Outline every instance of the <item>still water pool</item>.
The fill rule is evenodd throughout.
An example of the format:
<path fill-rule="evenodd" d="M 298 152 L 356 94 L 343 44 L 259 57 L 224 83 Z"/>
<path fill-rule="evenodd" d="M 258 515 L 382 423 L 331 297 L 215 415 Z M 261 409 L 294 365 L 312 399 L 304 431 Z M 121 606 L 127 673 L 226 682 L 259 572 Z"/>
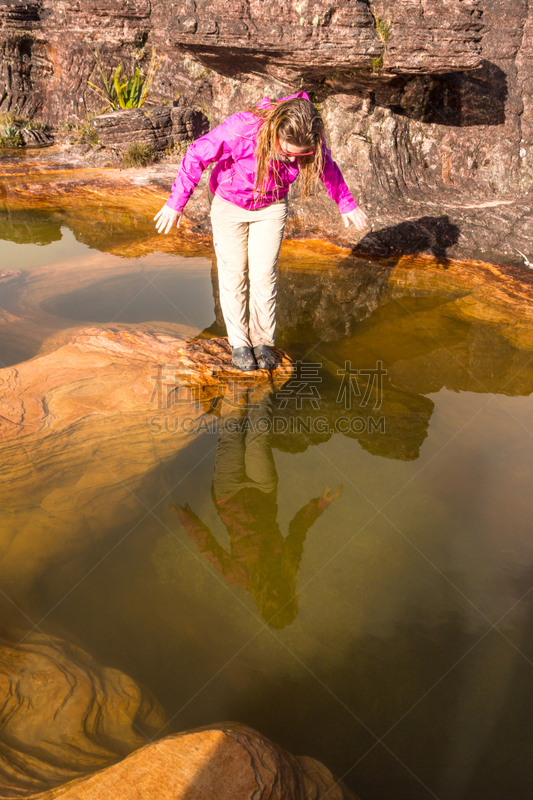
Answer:
<path fill-rule="evenodd" d="M 340 251 L 286 246 L 280 257 L 277 343 L 300 365 L 297 381 L 262 398 L 260 411 L 274 424 L 259 438 L 204 429 L 142 471 L 136 491 L 129 493 L 122 520 L 106 473 L 144 458 L 146 438 L 160 436 L 166 419 L 155 414 L 151 428 L 106 443 L 85 438 L 86 462 L 81 472 L 93 486 L 90 502 L 75 493 L 69 472 L 69 448 L 79 448 L 74 427 L 43 453 L 35 451 L 10 471 L 12 442 L 3 444 L 3 488 L 19 501 L 6 505 L 0 576 L 5 620 L 20 631 L 38 630 L 84 649 L 103 665 L 118 669 L 155 694 L 170 720 L 169 730 L 182 730 L 229 719 L 250 724 L 295 754 L 317 757 L 367 800 L 439 798 L 445 800 L 533 797 L 533 555 L 532 516 L 533 352 L 512 346 L 501 327 L 457 315 L 454 292 L 437 294 L 391 285 L 374 264 L 348 261 Z M 82 327 L 114 325 L 165 331 L 179 338 L 224 335 L 214 272 L 208 250 L 164 252 L 111 238 L 108 225 L 38 210 L 1 216 L 1 270 L 20 270 L 20 275 L 0 288 L 0 359 L 5 370 L 52 351 Z M 236 403 L 232 415 L 240 419 L 254 414 Z"/>

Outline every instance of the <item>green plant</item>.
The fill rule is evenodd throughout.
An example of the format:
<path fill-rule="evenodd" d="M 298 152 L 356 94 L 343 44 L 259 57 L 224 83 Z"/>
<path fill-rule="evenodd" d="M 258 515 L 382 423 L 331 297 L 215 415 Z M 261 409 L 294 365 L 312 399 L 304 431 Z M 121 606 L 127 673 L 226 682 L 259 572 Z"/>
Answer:
<path fill-rule="evenodd" d="M 0 115 L 0 127 L 4 128 L 11 125 L 18 130 L 24 129 L 35 130 L 50 130 L 51 126 L 48 124 L 38 120 L 30 120 L 21 116 L 16 112 L 5 112 Z"/>
<path fill-rule="evenodd" d="M 390 37 L 391 29 L 391 21 L 389 20 L 386 21 L 380 18 L 374 15 L 375 28 L 379 38 L 385 45 Z"/>
<path fill-rule="evenodd" d="M 19 115 L 16 109 L 14 112 L 5 112 L 0 115 L 0 147 L 6 148 L 19 147 L 24 145 L 21 135 L 21 129 L 36 130 L 50 130 L 50 126 L 42 121 L 29 120 Z"/>
<path fill-rule="evenodd" d="M 121 77 L 122 63 L 117 67 L 111 78 L 107 79 L 99 52 L 90 50 L 98 67 L 104 88 L 98 86 L 88 80 L 89 85 L 113 110 L 131 108 L 140 108 L 144 103 L 162 58 L 158 58 L 154 47 L 146 76 L 142 77 L 141 70 L 137 66 L 132 77 Z"/>
<path fill-rule="evenodd" d="M 4 128 L 5 127 L 10 125 L 14 126 L 19 130 L 27 125 L 27 120 L 16 113 L 10 112 L 5 112 L 0 115 L 0 126 Z"/>
<path fill-rule="evenodd" d="M 100 143 L 97 132 L 88 122 L 77 126 L 77 134 L 75 138 L 75 143 L 78 144 L 98 145 Z"/>
<path fill-rule="evenodd" d="M 382 52 L 379 56 L 372 60 L 371 65 L 372 73 L 380 70 L 383 65 L 386 50 L 386 46 L 390 36 L 392 24 L 391 20 L 385 20 L 377 16 L 371 8 L 370 10 L 373 17 L 375 29 L 378 37 L 384 46 Z"/>
<path fill-rule="evenodd" d="M 4 125 L 2 129 L 2 134 L 4 138 L 18 138 L 20 129 L 15 125 L 9 123 Z"/>
<path fill-rule="evenodd" d="M 197 81 L 202 80 L 214 71 L 206 67 L 193 77 L 193 80 Z"/>
<path fill-rule="evenodd" d="M 52 127 L 50 125 L 41 121 L 35 120 L 29 120 L 23 127 L 29 130 L 49 131 Z"/>
<path fill-rule="evenodd" d="M 9 112 L 0 115 L 0 147 L 5 148 L 21 147 L 23 143 L 20 133 L 20 130 L 26 121 L 23 119 Z"/>
<path fill-rule="evenodd" d="M 0 148 L 12 148 L 19 147 L 23 146 L 23 142 L 18 130 L 17 130 L 14 135 L 11 131 L 3 129 L 5 130 L 0 131 Z"/>
<path fill-rule="evenodd" d="M 135 140 L 129 144 L 123 156 L 123 161 L 126 167 L 139 167 L 146 166 L 154 161 L 155 155 L 153 147 L 150 145 L 137 140 Z"/>

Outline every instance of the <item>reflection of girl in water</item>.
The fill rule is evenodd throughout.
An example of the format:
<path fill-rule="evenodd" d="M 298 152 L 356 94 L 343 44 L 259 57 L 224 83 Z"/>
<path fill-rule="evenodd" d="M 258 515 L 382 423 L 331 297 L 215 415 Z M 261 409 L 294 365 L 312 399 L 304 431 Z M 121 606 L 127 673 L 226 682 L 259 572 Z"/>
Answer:
<path fill-rule="evenodd" d="M 240 423 L 231 432 L 226 425 L 219 435 L 212 488 L 212 496 L 218 513 L 228 532 L 231 544 L 229 554 L 218 542 L 209 529 L 187 504 L 170 506 L 184 526 L 188 535 L 228 582 L 252 592 L 262 618 L 272 627 L 281 628 L 292 622 L 297 615 L 296 581 L 307 531 L 323 512 L 342 492 L 342 485 L 332 491 L 327 486 L 320 497 L 312 498 L 294 517 L 289 525 L 287 537 L 283 536 L 277 522 L 277 476 L 270 441 L 270 420 L 272 413 L 272 395 L 268 394 L 255 408 L 241 408 L 235 417 Z"/>

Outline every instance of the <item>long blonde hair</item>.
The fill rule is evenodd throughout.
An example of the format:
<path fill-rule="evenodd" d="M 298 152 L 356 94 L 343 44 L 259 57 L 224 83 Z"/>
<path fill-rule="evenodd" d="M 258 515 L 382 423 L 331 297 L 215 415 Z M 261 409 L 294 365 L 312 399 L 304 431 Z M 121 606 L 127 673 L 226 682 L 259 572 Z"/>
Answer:
<path fill-rule="evenodd" d="M 248 110 L 263 121 L 259 131 L 255 152 L 257 171 L 255 182 L 255 190 L 259 198 L 265 195 L 267 181 L 270 173 L 278 193 L 282 183 L 279 170 L 280 161 L 277 146 L 278 141 L 282 140 L 293 146 L 315 151 L 313 155 L 299 158 L 299 188 L 301 200 L 307 198 L 318 190 L 324 166 L 324 156 L 322 144 L 325 139 L 324 123 L 319 113 L 310 101 L 303 98 L 294 98 L 282 101 L 271 100 L 269 108 L 254 106 Z"/>

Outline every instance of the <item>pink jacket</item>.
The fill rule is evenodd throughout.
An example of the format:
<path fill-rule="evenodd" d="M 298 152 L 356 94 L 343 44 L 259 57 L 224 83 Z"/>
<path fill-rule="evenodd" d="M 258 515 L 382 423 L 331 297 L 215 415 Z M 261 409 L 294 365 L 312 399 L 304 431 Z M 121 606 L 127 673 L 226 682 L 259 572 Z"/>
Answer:
<path fill-rule="evenodd" d="M 269 178 L 266 185 L 266 193 L 259 199 L 254 196 L 254 185 L 257 167 L 254 155 L 256 140 L 261 121 L 250 112 L 240 112 L 231 116 L 207 134 L 195 140 L 185 154 L 166 206 L 181 213 L 200 180 L 202 173 L 210 163 L 217 162 L 210 179 L 211 191 L 227 201 L 244 208 L 253 210 L 267 206 L 287 195 L 290 185 L 298 176 L 298 162 L 280 162 L 279 174 L 283 184 L 276 193 L 273 180 Z M 331 156 L 331 151 L 323 143 L 325 163 L 322 180 L 329 195 L 337 204 L 341 213 L 347 213 L 357 207 L 338 166 Z M 302 97 L 308 100 L 307 94 L 302 91 L 291 97 Z M 267 96 L 260 102 L 266 106 L 271 102 Z"/>

